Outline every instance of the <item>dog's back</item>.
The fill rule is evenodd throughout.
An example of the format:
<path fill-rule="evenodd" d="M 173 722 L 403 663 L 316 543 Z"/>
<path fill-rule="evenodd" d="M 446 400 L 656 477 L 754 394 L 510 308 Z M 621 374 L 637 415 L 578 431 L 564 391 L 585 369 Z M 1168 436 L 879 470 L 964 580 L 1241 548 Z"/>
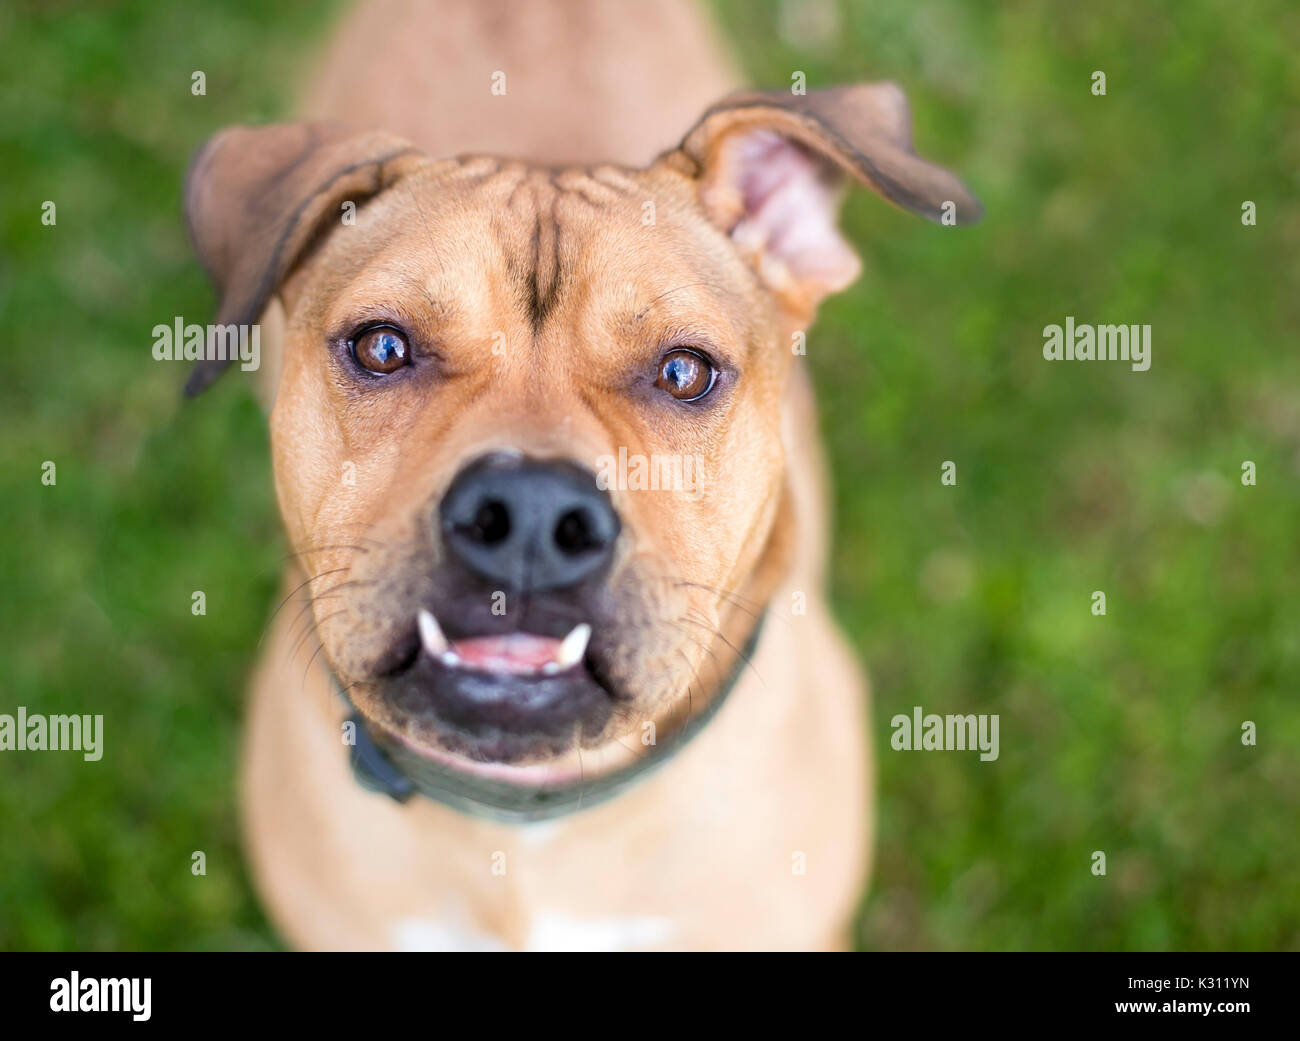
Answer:
<path fill-rule="evenodd" d="M 703 15 L 690 0 L 662 0 L 645 4 L 598 0 L 364 0 L 344 18 L 325 51 L 317 75 L 310 80 L 301 105 L 304 116 L 396 132 L 435 156 L 480 153 L 525 157 L 534 162 L 587 164 L 605 160 L 639 165 L 677 143 L 703 110 L 736 86 L 736 80 Z"/>

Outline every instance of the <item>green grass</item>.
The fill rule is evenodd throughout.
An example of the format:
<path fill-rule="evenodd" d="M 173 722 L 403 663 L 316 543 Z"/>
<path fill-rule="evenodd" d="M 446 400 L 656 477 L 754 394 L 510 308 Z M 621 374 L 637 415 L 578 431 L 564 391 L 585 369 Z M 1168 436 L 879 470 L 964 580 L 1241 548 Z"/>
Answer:
<path fill-rule="evenodd" d="M 721 16 L 755 83 L 781 87 L 800 69 L 812 86 L 890 77 L 909 90 L 920 151 L 960 171 L 983 198 L 988 216 L 977 230 L 942 229 L 896 212 L 865 192 L 850 197 L 844 220 L 865 261 L 862 281 L 827 306 L 808 346 L 837 486 L 834 606 L 873 674 L 880 821 L 875 879 L 862 907 L 860 939 L 865 948 L 1300 949 L 1300 373 L 1296 329 L 1300 327 L 1300 12 L 1290 3 L 988 4 L 914 1 L 847 5 L 827 44 L 783 43 L 774 4 L 722 0 Z M 192 148 L 222 124 L 286 117 L 293 77 L 327 23 L 313 4 L 179 5 L 137 1 L 114 5 L 8 5 L 0 15 L 10 57 L 0 72 L 0 329 L 4 541 L 0 541 L 3 710 L 104 712 L 110 755 L 85 766 L 68 756 L 0 753 L 0 948 L 227 948 L 277 945 L 250 890 L 238 842 L 233 792 L 242 696 L 284 553 L 271 491 L 264 423 L 246 385 L 231 378 L 197 403 L 181 403 L 182 368 L 144 362 L 158 316 L 209 314 L 211 299 L 178 217 L 180 184 Z M 918 703 L 930 711 L 999 713 L 1002 757 L 891 751 L 888 718 Z M 1041 328 L 1065 319 L 1152 324 L 1153 368 L 1044 362 Z M 192 70 L 207 71 L 207 97 L 190 95 Z M 957 462 L 958 486 L 940 485 L 942 461 Z M 1240 744 L 1242 720 L 1258 724 L 1258 746 Z M 1258 205 L 1258 226 L 1240 224 L 1242 200 Z M 1107 592 L 1107 616 L 1090 614 L 1092 590 Z M 207 616 L 190 615 L 194 589 L 207 592 Z M 1092 850 L 1107 852 L 1107 876 L 1090 873 Z M 57 463 L 57 486 L 41 486 L 42 461 Z M 192 851 L 207 853 L 207 876 L 190 874 Z M 45 199 L 57 201 L 57 226 L 40 224 Z M 1245 459 L 1258 465 L 1258 486 L 1240 484 Z M 1107 96 L 1088 90 L 1095 69 L 1107 72 Z"/>

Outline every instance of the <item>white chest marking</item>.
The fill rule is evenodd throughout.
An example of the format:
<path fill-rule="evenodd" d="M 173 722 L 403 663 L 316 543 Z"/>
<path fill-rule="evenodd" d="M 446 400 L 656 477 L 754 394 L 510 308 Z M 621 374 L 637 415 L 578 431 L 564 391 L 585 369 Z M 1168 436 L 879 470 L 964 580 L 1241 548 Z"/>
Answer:
<path fill-rule="evenodd" d="M 641 949 L 662 944 L 672 935 L 669 919 L 652 916 L 613 916 L 602 918 L 581 918 L 560 912 L 542 912 L 533 918 L 524 948 L 528 952 L 614 952 Z M 474 952 L 505 951 L 509 949 L 499 938 L 476 930 L 460 915 L 445 915 L 437 917 L 414 917 L 399 920 L 393 928 L 393 944 L 400 951 Z"/>
<path fill-rule="evenodd" d="M 509 950 L 504 943 L 491 935 L 476 931 L 459 916 L 445 915 L 440 917 L 414 917 L 401 919 L 392 927 L 393 945 L 397 950 L 407 952 L 499 952 Z"/>

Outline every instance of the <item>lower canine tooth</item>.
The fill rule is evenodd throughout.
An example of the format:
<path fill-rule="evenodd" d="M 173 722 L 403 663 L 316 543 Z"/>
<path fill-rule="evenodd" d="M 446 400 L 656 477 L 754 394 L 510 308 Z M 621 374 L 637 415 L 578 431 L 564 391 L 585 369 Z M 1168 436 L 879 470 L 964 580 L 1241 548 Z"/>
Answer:
<path fill-rule="evenodd" d="M 583 623 L 576 626 L 562 642 L 556 657 L 555 664 L 561 669 L 566 669 L 577 665 L 583 659 L 591 634 L 591 627 L 587 624 Z"/>
<path fill-rule="evenodd" d="M 419 632 L 424 649 L 432 656 L 437 657 L 449 652 L 449 645 L 434 616 L 428 610 L 420 609 L 417 618 Z"/>

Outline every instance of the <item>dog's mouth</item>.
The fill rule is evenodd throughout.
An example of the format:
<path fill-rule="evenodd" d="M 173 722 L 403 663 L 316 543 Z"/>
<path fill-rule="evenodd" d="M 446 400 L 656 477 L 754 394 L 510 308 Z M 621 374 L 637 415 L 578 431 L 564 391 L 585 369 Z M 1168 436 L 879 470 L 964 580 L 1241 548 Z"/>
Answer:
<path fill-rule="evenodd" d="M 463 638 L 453 641 L 448 639 L 433 614 L 424 608 L 419 610 L 417 620 L 422 653 L 436 660 L 448 669 L 524 677 L 550 676 L 582 667 L 592 631 L 588 623 L 578 623 L 561 639 L 521 632 Z"/>
<path fill-rule="evenodd" d="M 620 698 L 606 678 L 592 643 L 593 629 L 589 622 L 572 623 L 562 635 L 520 631 L 450 635 L 430 609 L 419 609 L 414 629 L 400 648 L 398 662 L 378 682 L 379 713 L 368 713 L 389 737 L 429 761 L 473 774 L 528 784 L 554 783 L 566 779 L 571 770 L 582 770 L 580 748 L 605 730 Z"/>

